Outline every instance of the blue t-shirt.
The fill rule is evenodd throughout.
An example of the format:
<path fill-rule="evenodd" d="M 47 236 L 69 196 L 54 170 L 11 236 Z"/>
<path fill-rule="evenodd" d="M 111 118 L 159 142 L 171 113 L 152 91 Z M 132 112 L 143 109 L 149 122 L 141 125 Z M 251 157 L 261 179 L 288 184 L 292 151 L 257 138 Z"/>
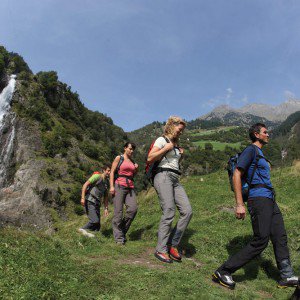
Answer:
<path fill-rule="evenodd" d="M 245 172 L 247 177 L 247 181 L 250 185 L 250 181 L 256 161 L 256 152 L 255 147 L 257 148 L 258 154 L 264 157 L 262 150 L 258 146 L 252 145 L 246 148 L 241 154 L 238 159 L 237 167 Z M 253 177 L 251 184 L 263 184 L 268 186 L 272 188 L 270 177 L 270 166 L 267 160 L 261 157 L 258 162 L 257 168 Z M 273 198 L 273 192 L 267 188 L 261 187 L 253 188 L 250 189 L 248 198 L 260 197 Z"/>

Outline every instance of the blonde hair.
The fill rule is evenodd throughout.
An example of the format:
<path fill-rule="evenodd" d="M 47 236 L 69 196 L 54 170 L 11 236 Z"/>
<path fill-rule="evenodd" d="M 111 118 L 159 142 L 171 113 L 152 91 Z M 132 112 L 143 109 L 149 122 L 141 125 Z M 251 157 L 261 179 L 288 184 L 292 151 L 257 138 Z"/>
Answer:
<path fill-rule="evenodd" d="M 186 127 L 186 123 L 181 117 L 177 116 L 170 116 L 168 119 L 164 128 L 164 135 L 170 137 L 175 141 L 173 142 L 178 142 L 178 138 L 175 138 L 175 134 L 174 127 L 180 124 L 181 124 L 185 127 Z"/>

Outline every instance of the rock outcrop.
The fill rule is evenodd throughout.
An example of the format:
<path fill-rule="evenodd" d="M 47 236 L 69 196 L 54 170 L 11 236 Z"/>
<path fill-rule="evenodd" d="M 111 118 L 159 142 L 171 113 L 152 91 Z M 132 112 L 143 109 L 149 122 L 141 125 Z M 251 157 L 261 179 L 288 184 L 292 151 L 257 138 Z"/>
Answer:
<path fill-rule="evenodd" d="M 38 128 L 33 124 L 31 124 L 18 117 L 14 112 L 10 111 L 5 115 L 1 129 L 0 140 L 0 149 L 3 171 L 0 182 L 0 224 L 12 224 L 20 226 L 25 225 L 34 226 L 38 228 L 50 227 L 51 223 L 51 216 L 47 210 L 47 206 L 41 200 L 41 191 L 46 188 L 41 175 L 46 163 L 42 160 L 38 160 L 35 153 L 41 149 L 41 140 Z M 18 97 L 18 91 L 15 91 L 12 101 L 15 103 L 22 100 Z M 5 152 L 6 148 L 10 142 L 11 151 Z M 56 191 L 51 196 L 55 197 Z"/>

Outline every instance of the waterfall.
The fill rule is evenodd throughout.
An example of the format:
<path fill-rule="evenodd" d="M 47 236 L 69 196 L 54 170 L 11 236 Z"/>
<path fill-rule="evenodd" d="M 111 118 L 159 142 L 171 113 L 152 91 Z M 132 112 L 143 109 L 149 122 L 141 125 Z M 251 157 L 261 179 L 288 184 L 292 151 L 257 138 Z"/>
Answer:
<path fill-rule="evenodd" d="M 0 95 L 0 129 L 1 131 L 2 124 L 4 117 L 8 112 L 10 108 L 10 104 L 14 90 L 16 81 L 16 79 L 15 81 L 16 75 L 11 75 L 9 83 L 3 90 Z"/>
<path fill-rule="evenodd" d="M 0 188 L 4 186 L 7 181 L 7 170 L 10 166 L 13 152 L 14 139 L 15 135 L 15 129 L 14 125 L 15 115 L 10 112 L 10 103 L 14 92 L 16 81 L 16 75 L 11 75 L 8 85 L 4 88 L 0 95 Z"/>

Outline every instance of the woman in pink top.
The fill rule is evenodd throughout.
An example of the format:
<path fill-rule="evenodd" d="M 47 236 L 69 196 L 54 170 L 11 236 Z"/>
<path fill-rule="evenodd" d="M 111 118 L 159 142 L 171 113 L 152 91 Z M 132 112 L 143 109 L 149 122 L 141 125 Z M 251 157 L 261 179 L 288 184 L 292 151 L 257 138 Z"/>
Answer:
<path fill-rule="evenodd" d="M 116 157 L 112 165 L 110 176 L 110 193 L 113 197 L 114 209 L 114 215 L 112 223 L 114 238 L 117 244 L 125 245 L 126 240 L 126 234 L 137 212 L 136 193 L 135 195 L 133 178 L 138 169 L 138 165 L 132 161 L 132 156 L 134 151 L 136 147 L 134 143 L 128 142 L 124 145 L 124 154 Z M 126 209 L 126 213 L 123 219 L 123 209 L 125 203 Z"/>

